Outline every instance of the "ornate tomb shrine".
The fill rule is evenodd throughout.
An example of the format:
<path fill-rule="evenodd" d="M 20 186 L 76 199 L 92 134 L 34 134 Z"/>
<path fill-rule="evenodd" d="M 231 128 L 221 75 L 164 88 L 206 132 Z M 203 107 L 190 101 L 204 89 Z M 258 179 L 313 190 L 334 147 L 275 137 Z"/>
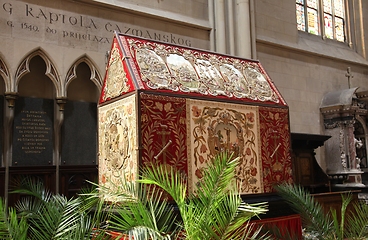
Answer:
<path fill-rule="evenodd" d="M 130 181 L 136 180 L 140 167 L 154 163 L 167 163 L 188 175 L 188 188 L 192 191 L 202 176 L 201 172 L 212 157 L 221 151 L 229 150 L 241 159 L 237 171 L 237 181 L 241 183 L 240 190 L 241 194 L 269 193 L 273 191 L 272 185 L 283 181 L 292 182 L 292 166 L 290 152 L 289 110 L 286 103 L 258 61 L 243 59 L 190 48 L 186 48 L 115 33 L 107 67 L 104 83 L 98 107 L 99 117 L 99 183 L 108 187 L 113 187 L 120 177 Z"/>

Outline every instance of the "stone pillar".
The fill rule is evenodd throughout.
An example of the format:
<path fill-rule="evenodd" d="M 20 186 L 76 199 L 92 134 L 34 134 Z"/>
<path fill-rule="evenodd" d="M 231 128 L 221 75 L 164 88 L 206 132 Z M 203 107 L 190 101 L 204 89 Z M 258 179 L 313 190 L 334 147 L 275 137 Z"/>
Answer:
<path fill-rule="evenodd" d="M 215 51 L 221 53 L 225 54 L 226 52 L 226 32 L 225 28 L 226 24 L 226 20 L 225 7 L 224 0 L 214 0 L 215 24 Z"/>
<path fill-rule="evenodd" d="M 236 55 L 241 57 L 250 59 L 254 57 L 253 49 L 255 46 L 255 28 L 254 21 L 252 21 L 252 13 L 251 15 L 253 0 L 209 0 L 209 18 L 212 28 L 210 35 L 211 45 L 211 50 L 214 51 L 225 54 Z"/>
<path fill-rule="evenodd" d="M 5 95 L 7 109 L 6 107 L 5 111 L 4 132 L 4 155 L 5 177 L 5 184 L 4 182 L 5 188 L 4 196 L 5 202 L 5 207 L 9 206 L 8 205 L 9 185 L 9 166 L 11 165 L 12 151 L 12 131 L 14 115 L 14 111 L 15 101 L 18 97 L 18 93 L 14 92 L 6 92 Z"/>
<path fill-rule="evenodd" d="M 252 58 L 252 42 L 251 27 L 250 8 L 250 4 L 249 0 L 236 0 L 236 26 L 237 50 L 236 55 L 246 58 Z"/>
<path fill-rule="evenodd" d="M 333 124 L 325 124 L 326 129 L 325 134 L 332 137 L 325 142 L 325 148 L 328 153 L 327 172 L 327 174 L 331 175 L 335 175 L 346 174 L 348 170 L 348 156 L 346 144 L 345 128 L 342 122 L 337 123 L 337 122 Z"/>

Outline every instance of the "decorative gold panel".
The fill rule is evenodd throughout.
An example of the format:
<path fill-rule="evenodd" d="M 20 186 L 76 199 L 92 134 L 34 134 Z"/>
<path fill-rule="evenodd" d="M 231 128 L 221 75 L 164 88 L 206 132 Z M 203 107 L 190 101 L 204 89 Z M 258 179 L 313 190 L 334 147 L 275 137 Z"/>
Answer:
<path fill-rule="evenodd" d="M 189 164 L 189 176 L 190 190 L 193 191 L 197 182 L 202 178 L 202 171 L 206 166 L 209 160 L 213 158 L 218 152 L 227 150 L 233 153 L 233 157 L 240 157 L 240 163 L 236 170 L 237 178 L 237 182 L 240 187 L 240 193 L 245 194 L 263 192 L 261 170 L 262 169 L 260 156 L 259 125 L 258 108 L 251 106 L 215 102 L 194 100 L 187 99 L 187 118 L 188 124 L 187 131 L 188 155 L 191 160 Z"/>
<path fill-rule="evenodd" d="M 130 38 L 127 38 L 132 56 L 136 59 L 142 80 L 150 89 L 167 89 L 175 91 L 189 92 L 215 96 L 219 95 L 229 97 L 248 99 L 256 101 L 270 101 L 275 103 L 279 103 L 280 99 L 268 81 L 268 77 L 258 62 L 249 60 L 239 59 L 192 49 L 186 49 L 174 46 Z"/>
<path fill-rule="evenodd" d="M 99 108 L 99 184 L 104 186 L 113 190 L 121 183 L 119 178 L 125 178 L 126 181 L 134 181 L 137 177 L 138 169 L 137 148 L 137 144 L 136 109 L 136 99 L 134 95 L 130 96 Z M 105 199 L 109 201 L 114 201 L 114 199 Z"/>
<path fill-rule="evenodd" d="M 103 97 L 103 101 L 117 97 L 125 93 L 129 90 L 128 77 L 127 79 L 126 73 L 124 69 L 122 60 L 117 45 L 117 43 L 114 43 L 114 45 L 112 49 L 107 72 L 107 77 L 103 91 L 102 95 Z"/>

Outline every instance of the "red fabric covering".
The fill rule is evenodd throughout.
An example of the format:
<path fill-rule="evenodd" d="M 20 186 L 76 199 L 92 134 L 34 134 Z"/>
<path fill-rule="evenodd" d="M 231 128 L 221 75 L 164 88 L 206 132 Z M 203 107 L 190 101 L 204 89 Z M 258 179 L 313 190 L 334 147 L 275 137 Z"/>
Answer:
<path fill-rule="evenodd" d="M 292 165 L 290 151 L 291 146 L 289 124 L 289 120 L 288 109 L 265 107 L 259 107 L 260 123 L 260 127 L 261 151 L 263 181 L 264 193 L 274 192 L 272 185 L 284 182 L 292 183 L 293 179 L 292 174 Z"/>
<path fill-rule="evenodd" d="M 142 156 L 141 165 L 148 165 L 154 162 L 164 164 L 168 164 L 175 167 L 178 171 L 188 174 L 188 167 L 186 135 L 186 116 L 185 99 L 159 95 L 151 95 L 142 93 L 140 94 L 141 104 L 141 120 Z M 167 143 L 171 140 L 171 144 Z"/>
<path fill-rule="evenodd" d="M 291 239 L 299 240 L 303 239 L 302 236 L 302 225 L 300 215 L 296 214 L 294 215 L 284 216 L 280 217 L 263 219 L 259 220 L 251 221 L 256 225 L 262 225 L 264 230 L 271 229 L 277 227 L 280 231 L 281 235 L 286 237 L 289 233 L 293 238 Z"/>

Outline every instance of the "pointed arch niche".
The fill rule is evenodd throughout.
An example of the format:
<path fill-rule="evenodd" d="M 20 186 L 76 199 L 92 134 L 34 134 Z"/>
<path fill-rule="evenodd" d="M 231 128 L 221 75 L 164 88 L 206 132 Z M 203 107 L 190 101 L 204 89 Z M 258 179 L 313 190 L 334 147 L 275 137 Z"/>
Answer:
<path fill-rule="evenodd" d="M 97 163 L 97 103 L 99 98 L 99 94 L 101 86 L 101 78 L 95 66 L 89 58 L 84 56 L 75 62 L 70 69 L 67 76 L 66 87 L 67 99 L 64 111 L 64 119 L 61 132 L 62 136 L 61 147 L 61 166 L 80 165 L 89 165 L 95 168 Z"/>
<path fill-rule="evenodd" d="M 92 181 L 96 181 L 98 172 L 97 171 L 97 104 L 99 93 L 101 79 L 93 63 L 86 57 L 82 57 L 73 64 L 69 69 L 65 83 L 66 95 L 64 110 L 64 119 L 61 128 L 61 144 L 60 157 L 61 161 L 60 166 L 61 191 L 68 197 L 74 196 L 78 189 L 86 187 L 86 180 Z"/>
<path fill-rule="evenodd" d="M 37 55 L 23 62 L 23 64 L 26 64 L 27 70 L 24 70 L 23 74 L 19 75 L 18 84 L 18 90 L 19 96 L 26 97 L 41 98 L 50 99 L 54 99 L 56 95 L 55 91 L 55 87 L 51 78 L 46 75 L 47 66 L 44 60 L 41 56 Z"/>
<path fill-rule="evenodd" d="M 45 53 L 41 50 L 36 50 L 24 59 L 19 66 L 16 73 L 16 87 L 19 97 L 15 100 L 13 130 L 12 153 L 12 161 L 11 166 L 17 167 L 42 166 L 51 166 L 55 165 L 54 156 L 54 143 L 55 139 L 54 132 L 55 117 L 54 115 L 56 91 L 55 84 L 58 82 L 56 69 Z"/>

